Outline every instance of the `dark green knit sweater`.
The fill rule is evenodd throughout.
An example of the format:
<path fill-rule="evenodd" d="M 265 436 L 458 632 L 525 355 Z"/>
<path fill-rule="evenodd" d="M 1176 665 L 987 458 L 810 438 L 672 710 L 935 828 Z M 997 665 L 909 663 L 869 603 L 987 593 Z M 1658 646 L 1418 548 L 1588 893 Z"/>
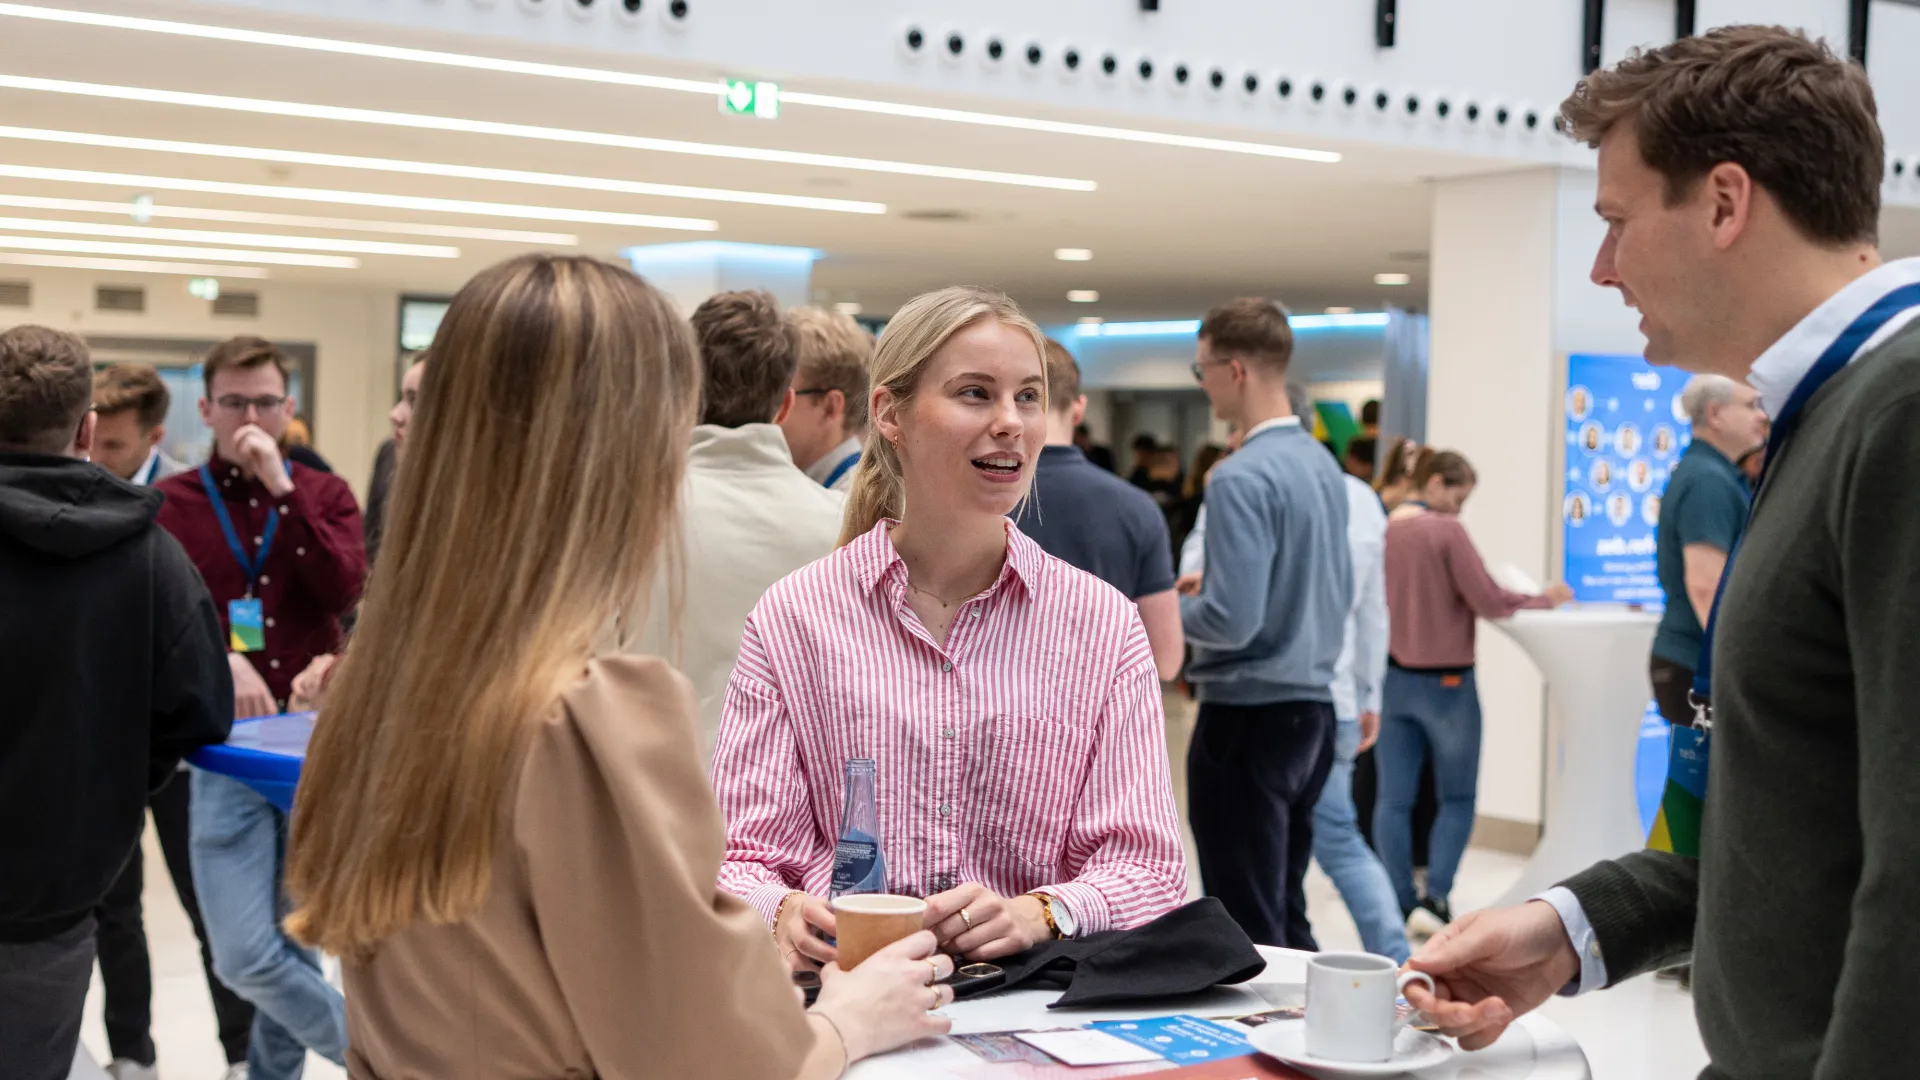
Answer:
<path fill-rule="evenodd" d="M 1715 718 L 1700 861 L 1650 851 L 1596 866 L 1568 882 L 1593 923 L 1612 983 L 1692 955 L 1696 1012 L 1712 1063 L 1703 1076 L 1735 1080 L 1920 1077 L 1915 999 L 1920 961 L 1920 327 L 1917 321 L 1837 375 L 1812 398 L 1784 452 L 1771 464 L 1723 601 L 1713 660 Z"/>

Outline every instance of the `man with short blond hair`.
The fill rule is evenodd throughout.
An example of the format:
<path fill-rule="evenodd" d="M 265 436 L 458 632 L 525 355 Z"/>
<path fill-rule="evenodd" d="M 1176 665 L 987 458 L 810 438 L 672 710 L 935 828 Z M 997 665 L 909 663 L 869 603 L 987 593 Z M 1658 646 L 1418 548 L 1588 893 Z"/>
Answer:
<path fill-rule="evenodd" d="M 0 619 L 0 683 L 5 695 L 5 723 L 0 725 L 0 815 L 8 836 L 0 848 L 0 1071 L 10 1080 L 60 1080 L 69 1074 L 94 957 L 95 913 L 139 845 L 149 792 L 170 779 L 180 758 L 197 746 L 225 740 L 232 718 L 232 690 L 212 601 L 179 542 L 154 524 L 162 496 L 118 479 L 87 461 L 97 421 L 90 409 L 92 374 L 87 346 L 76 336 L 42 327 L 23 326 L 0 332 L 0 591 L 8 616 Z"/>
<path fill-rule="evenodd" d="M 798 333 L 798 362 L 793 384 L 795 403 L 780 423 L 797 466 L 821 485 L 845 493 L 850 492 L 866 429 L 868 401 L 868 371 L 875 348 L 874 336 L 846 314 L 813 306 L 790 309 L 785 317 Z"/>
<path fill-rule="evenodd" d="M 1920 561 L 1913 555 L 1920 500 L 1911 469 L 1920 456 L 1920 259 L 1883 262 L 1876 248 L 1885 155 L 1871 87 L 1863 70 L 1795 31 L 1735 25 L 1636 54 L 1583 80 L 1561 108 L 1567 129 L 1599 150 L 1597 211 L 1608 226 L 1590 275 L 1641 312 L 1648 361 L 1749 383 L 1772 421 L 1765 474 L 1715 600 L 1694 689 L 1707 730 L 1681 726 L 1655 848 L 1601 862 L 1523 905 L 1465 915 L 1410 961 L 1440 983 L 1438 995 L 1411 984 L 1406 996 L 1469 1050 L 1492 1043 L 1513 1019 L 1558 992 L 1586 992 L 1689 959 L 1709 1079 L 1904 1077 L 1915 1072 L 1911 1012 L 1900 992 L 1920 945 L 1920 729 L 1913 712 L 1920 695 Z"/>

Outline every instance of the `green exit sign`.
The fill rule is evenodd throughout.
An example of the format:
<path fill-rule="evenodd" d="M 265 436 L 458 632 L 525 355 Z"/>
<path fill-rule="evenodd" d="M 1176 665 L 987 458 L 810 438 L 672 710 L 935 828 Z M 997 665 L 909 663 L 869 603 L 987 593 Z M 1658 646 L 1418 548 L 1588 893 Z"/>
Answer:
<path fill-rule="evenodd" d="M 779 88 L 777 83 L 736 79 L 725 79 L 722 84 L 719 108 L 724 115 L 749 115 L 762 119 L 777 119 L 779 112 Z"/>

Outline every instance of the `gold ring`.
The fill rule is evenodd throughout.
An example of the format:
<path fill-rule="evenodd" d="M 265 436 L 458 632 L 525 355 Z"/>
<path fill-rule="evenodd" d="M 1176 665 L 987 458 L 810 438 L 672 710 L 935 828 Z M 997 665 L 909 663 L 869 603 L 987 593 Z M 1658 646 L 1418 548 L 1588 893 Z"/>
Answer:
<path fill-rule="evenodd" d="M 933 1003 L 926 1011 L 930 1013 L 937 1011 L 941 1008 L 942 1004 L 941 999 L 942 996 L 938 987 L 930 987 L 934 993 Z"/>
<path fill-rule="evenodd" d="M 968 930 L 971 931 L 974 927 L 973 922 L 966 908 L 962 908 L 958 914 L 962 919 Z"/>
<path fill-rule="evenodd" d="M 930 959 L 926 961 L 929 965 L 930 969 L 930 978 L 926 985 L 933 986 L 940 978 L 937 961 Z"/>

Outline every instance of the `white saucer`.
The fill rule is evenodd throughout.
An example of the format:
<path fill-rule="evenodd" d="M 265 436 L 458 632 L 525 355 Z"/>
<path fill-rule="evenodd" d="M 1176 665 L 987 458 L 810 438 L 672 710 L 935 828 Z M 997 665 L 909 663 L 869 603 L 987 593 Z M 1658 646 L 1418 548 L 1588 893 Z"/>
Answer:
<path fill-rule="evenodd" d="M 1430 1068 L 1447 1062 L 1455 1052 L 1452 1044 L 1436 1036 L 1409 1028 L 1397 1034 L 1394 1057 L 1388 1061 L 1367 1063 L 1328 1060 L 1311 1055 L 1306 1051 L 1306 1026 L 1304 1020 L 1270 1023 L 1254 1029 L 1248 1039 L 1257 1050 L 1291 1065 L 1341 1077 L 1383 1077 Z"/>

